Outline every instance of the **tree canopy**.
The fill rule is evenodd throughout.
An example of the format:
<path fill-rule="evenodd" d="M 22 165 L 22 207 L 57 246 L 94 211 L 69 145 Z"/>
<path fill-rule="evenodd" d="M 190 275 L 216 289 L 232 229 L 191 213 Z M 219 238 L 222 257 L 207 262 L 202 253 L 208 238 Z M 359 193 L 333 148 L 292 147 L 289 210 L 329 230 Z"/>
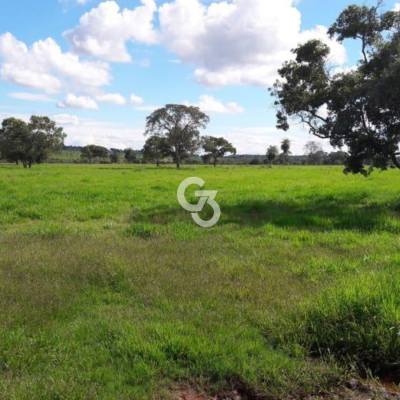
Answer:
<path fill-rule="evenodd" d="M 209 122 L 209 117 L 197 107 L 173 104 L 169 104 L 164 107 L 154 111 L 146 120 L 146 128 L 145 135 L 154 136 L 164 139 L 164 143 L 166 146 L 166 153 L 174 158 L 177 168 L 179 169 L 182 161 L 198 151 L 201 146 L 200 133 L 199 129 L 205 129 Z"/>
<path fill-rule="evenodd" d="M 358 40 L 361 45 L 360 52 L 362 56 L 354 68 L 347 70 L 340 70 L 331 65 L 329 47 L 318 40 L 312 40 L 297 47 L 293 52 L 295 59 L 285 63 L 279 71 L 280 78 L 270 90 L 276 98 L 278 129 L 289 130 L 291 120 L 299 121 L 306 125 L 312 134 L 320 138 L 328 139 L 333 147 L 338 148 L 347 147 L 349 154 L 345 161 L 345 172 L 360 173 L 367 175 L 375 168 L 386 169 L 392 164 L 400 169 L 400 164 L 397 159 L 399 155 L 400 127 L 400 92 L 398 88 L 400 78 L 400 12 L 381 12 L 381 3 L 374 7 L 352 5 L 346 8 L 329 30 L 329 35 L 340 41 L 349 39 Z M 367 162 L 371 167 L 365 169 Z"/>
<path fill-rule="evenodd" d="M 91 163 L 94 158 L 104 159 L 109 157 L 109 150 L 106 148 L 102 146 L 94 145 L 88 145 L 84 147 L 83 147 L 81 151 L 81 158 L 86 159 Z"/>
<path fill-rule="evenodd" d="M 277 157 L 279 152 L 277 146 L 269 146 L 269 147 L 267 150 L 266 155 L 271 168 L 272 168 L 273 163 Z"/>
<path fill-rule="evenodd" d="M 203 137 L 203 142 L 202 147 L 205 153 L 203 156 L 203 160 L 207 163 L 210 159 L 215 167 L 219 159 L 224 157 L 227 154 L 236 154 L 236 148 L 232 144 L 222 137 L 218 137 L 220 138 L 209 136 Z"/>
<path fill-rule="evenodd" d="M 33 163 L 40 163 L 47 159 L 50 153 L 58 150 L 62 148 L 66 135 L 61 127 L 57 127 L 56 123 L 47 117 L 41 116 L 31 116 L 28 123 L 16 118 L 10 118 L 3 120 L 0 132 L 0 148 L 2 157 L 10 161 L 23 164 L 24 168 L 31 167 Z"/>

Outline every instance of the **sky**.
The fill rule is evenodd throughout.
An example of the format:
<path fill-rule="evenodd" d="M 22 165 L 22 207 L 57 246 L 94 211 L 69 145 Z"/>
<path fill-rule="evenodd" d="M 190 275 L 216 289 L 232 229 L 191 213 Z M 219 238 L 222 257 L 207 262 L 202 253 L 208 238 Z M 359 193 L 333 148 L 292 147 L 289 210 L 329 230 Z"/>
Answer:
<path fill-rule="evenodd" d="M 300 125 L 295 125 L 287 132 L 277 131 L 273 99 L 267 90 L 278 77 L 277 72 L 282 63 L 292 57 L 290 50 L 309 39 L 318 38 L 331 47 L 331 64 L 338 68 L 353 67 L 359 57 L 359 49 L 354 42 L 339 43 L 327 37 L 326 31 L 343 9 L 356 1 L 286 0 L 119 0 L 112 1 L 90 0 L 3 0 L 0 22 L 0 120 L 12 116 L 26 120 L 31 115 L 47 115 L 63 126 L 67 134 L 66 145 L 98 144 L 107 147 L 141 149 L 146 139 L 143 135 L 147 116 L 156 109 L 168 104 L 195 105 L 210 116 L 210 125 L 201 134 L 226 137 L 237 149 L 239 154 L 265 154 L 267 146 L 278 145 L 286 137 L 292 141 L 292 154 L 302 154 L 305 143 L 310 140 L 318 140 Z M 386 0 L 384 8 L 400 10 L 400 3 Z M 357 4 L 375 5 L 375 1 L 363 1 Z M 322 142 L 325 151 L 332 150 L 327 142 Z"/>

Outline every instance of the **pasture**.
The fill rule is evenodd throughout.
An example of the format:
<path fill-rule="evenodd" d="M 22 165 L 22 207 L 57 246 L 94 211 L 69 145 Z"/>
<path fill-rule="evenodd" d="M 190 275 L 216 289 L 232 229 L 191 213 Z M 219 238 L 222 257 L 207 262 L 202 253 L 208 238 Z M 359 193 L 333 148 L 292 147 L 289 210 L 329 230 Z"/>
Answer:
<path fill-rule="evenodd" d="M 185 167 L 181 169 L 140 165 L 36 165 L 30 170 L 2 163 L 0 172 L 0 397 L 7 399 L 176 399 L 182 387 L 200 388 L 211 393 L 239 388 L 251 398 L 288 398 L 328 392 L 349 376 L 370 369 L 375 376 L 386 376 L 397 368 L 400 360 L 400 271 L 400 176 L 397 171 L 377 172 L 367 178 L 342 174 L 342 167 Z M 208 229 L 200 228 L 178 203 L 176 193 L 180 182 L 191 176 L 203 178 L 206 190 L 218 190 L 217 200 L 222 212 L 218 225 Z M 186 197 L 195 203 L 194 188 L 189 189 Z M 204 219 L 211 217 L 212 211 L 208 207 L 202 213 Z"/>

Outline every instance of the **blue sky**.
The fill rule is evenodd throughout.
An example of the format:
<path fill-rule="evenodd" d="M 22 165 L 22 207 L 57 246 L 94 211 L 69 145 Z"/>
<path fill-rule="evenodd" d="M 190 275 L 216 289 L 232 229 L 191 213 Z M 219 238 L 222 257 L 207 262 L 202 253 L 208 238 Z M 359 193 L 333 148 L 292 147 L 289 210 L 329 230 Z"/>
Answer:
<path fill-rule="evenodd" d="M 204 134 L 224 136 L 234 144 L 240 153 L 261 154 L 270 145 L 277 145 L 286 136 L 293 142 L 293 153 L 301 154 L 306 141 L 313 139 L 302 127 L 296 126 L 286 133 L 275 129 L 275 112 L 267 89 L 277 77 L 276 70 L 290 55 L 289 50 L 298 44 L 312 38 L 320 38 L 332 48 L 332 63 L 340 68 L 351 67 L 359 57 L 356 43 L 340 44 L 327 38 L 326 29 L 346 6 L 353 3 L 348 1 L 323 2 L 315 0 L 233 0 L 229 1 L 191 0 L 120 0 L 110 1 L 88 0 L 16 0 L 3 2 L 0 17 L 0 118 L 15 116 L 26 119 L 32 114 L 49 115 L 65 128 L 67 135 L 66 144 L 83 145 L 94 143 L 110 147 L 141 149 L 145 139 L 143 135 L 145 118 L 153 110 L 168 103 L 181 103 L 197 105 L 210 116 L 211 122 Z M 392 9 L 400 6 L 388 0 L 385 8 Z M 325 150 L 331 149 L 324 143 Z"/>

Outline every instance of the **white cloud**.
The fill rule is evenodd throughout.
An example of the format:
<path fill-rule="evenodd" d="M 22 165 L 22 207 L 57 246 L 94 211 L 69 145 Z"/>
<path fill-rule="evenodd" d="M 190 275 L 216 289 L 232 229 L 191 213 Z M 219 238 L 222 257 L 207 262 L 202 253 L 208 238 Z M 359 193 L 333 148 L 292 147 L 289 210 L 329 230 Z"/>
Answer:
<path fill-rule="evenodd" d="M 42 94 L 26 93 L 9 93 L 8 96 L 9 96 L 16 99 L 23 100 L 39 102 L 53 102 L 56 101 L 52 98 L 48 96 Z"/>
<path fill-rule="evenodd" d="M 54 115 L 53 118 L 56 123 L 60 125 L 79 125 L 80 122 L 78 117 L 73 115 L 65 114 L 57 114 L 59 115 Z"/>
<path fill-rule="evenodd" d="M 214 87 L 235 84 L 269 85 L 276 79 L 278 69 L 284 61 L 291 57 L 290 50 L 306 39 L 314 37 L 321 38 L 332 47 L 339 62 L 343 61 L 344 48 L 335 41 L 329 40 L 324 34 L 327 28 L 319 27 L 310 31 L 300 32 L 301 17 L 292 0 L 269 1 L 263 0 L 234 0 L 230 2 L 214 2 L 208 5 L 202 4 L 200 0 L 176 0 L 163 4 L 159 9 L 160 28 L 162 35 L 162 42 L 169 50 L 177 55 L 183 62 L 192 64 L 197 67 L 194 74 L 195 80 L 204 85 Z"/>
<path fill-rule="evenodd" d="M 395 3 L 393 11 L 400 12 L 400 3 Z"/>
<path fill-rule="evenodd" d="M 130 103 L 134 105 L 138 106 L 142 104 L 143 104 L 144 100 L 141 97 L 134 94 L 133 93 L 130 97 Z"/>
<path fill-rule="evenodd" d="M 0 56 L 3 60 L 2 68 L 0 72 L 2 79 L 24 87 L 40 89 L 48 93 L 57 93 L 67 86 L 80 87 L 99 87 L 110 84 L 111 76 L 109 72 L 109 64 L 97 61 L 81 61 L 78 56 L 71 53 L 64 53 L 59 46 L 53 39 L 49 38 L 35 42 L 29 49 L 26 44 L 18 40 L 10 33 L 6 33 L 0 36 Z"/>
<path fill-rule="evenodd" d="M 106 103 L 118 105 L 123 105 L 127 104 L 127 100 L 120 94 L 104 94 L 95 97 L 96 101 L 102 103 Z"/>
<path fill-rule="evenodd" d="M 208 95 L 204 95 L 200 97 L 199 103 L 191 104 L 189 102 L 185 102 L 186 105 L 193 105 L 199 107 L 201 111 L 211 114 L 233 114 L 240 113 L 244 112 L 244 108 L 243 108 L 236 103 L 235 102 L 223 103 L 212 96 Z"/>
<path fill-rule="evenodd" d="M 73 108 L 77 109 L 96 110 L 98 109 L 98 106 L 96 102 L 91 97 L 81 96 L 77 96 L 72 94 L 68 94 L 64 101 L 57 104 L 58 109 L 59 108 Z"/>
<path fill-rule="evenodd" d="M 135 8 L 133 10 L 127 9 L 121 10 L 118 4 L 114 1 L 108 1 L 101 3 L 98 7 L 91 10 L 83 15 L 80 20 L 79 26 L 71 30 L 64 32 L 64 36 L 68 39 L 75 52 L 100 58 L 110 61 L 119 62 L 127 62 L 131 61 L 131 57 L 126 47 L 126 43 L 129 39 L 143 43 L 152 44 L 157 43 L 157 34 L 153 26 L 153 18 L 157 8 L 154 0 L 141 0 L 143 5 Z"/>
<path fill-rule="evenodd" d="M 157 8 L 155 0 L 141 0 L 142 5 L 132 9 L 121 9 L 115 1 L 105 1 L 82 16 L 78 26 L 64 33 L 75 52 L 115 62 L 128 62 L 132 60 L 127 47 L 127 42 L 132 41 L 148 44 L 160 44 L 176 55 L 180 62 L 195 65 L 194 78 L 198 83 L 211 87 L 228 85 L 245 84 L 264 86 L 270 85 L 277 77 L 277 69 L 288 59 L 294 57 L 290 50 L 306 40 L 313 38 L 320 39 L 329 45 L 332 50 L 332 60 L 340 64 L 346 60 L 345 50 L 342 44 L 328 38 L 325 27 L 321 26 L 301 33 L 301 15 L 296 6 L 297 0 L 236 0 L 204 3 L 200 0 L 174 0 L 164 3 Z M 156 15 L 159 21 L 158 30 L 154 26 Z"/>

